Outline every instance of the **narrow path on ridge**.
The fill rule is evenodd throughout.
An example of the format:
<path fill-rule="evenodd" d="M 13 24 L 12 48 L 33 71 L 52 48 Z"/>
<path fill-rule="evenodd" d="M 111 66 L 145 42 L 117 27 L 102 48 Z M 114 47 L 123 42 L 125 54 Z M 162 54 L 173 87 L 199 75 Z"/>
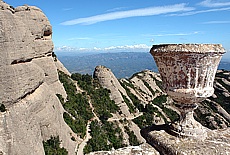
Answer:
<path fill-rule="evenodd" d="M 90 133 L 90 125 L 92 121 L 88 121 L 86 128 L 86 134 L 85 138 L 79 146 L 79 147 L 77 151 L 77 155 L 84 155 L 83 150 L 85 146 L 86 146 L 89 139 L 91 138 Z"/>
<path fill-rule="evenodd" d="M 94 117 L 89 120 L 88 120 L 86 128 L 86 134 L 83 140 L 80 144 L 80 145 L 77 144 L 75 149 L 75 153 L 77 150 L 77 155 L 84 155 L 84 151 L 83 153 L 84 147 L 88 144 L 86 143 L 90 140 L 89 139 L 93 138 L 90 135 L 90 125 L 93 120 L 95 120 L 100 121 L 100 120 L 94 111 L 94 108 L 92 104 L 91 99 L 89 95 L 87 95 L 88 102 L 90 106 L 92 112 L 94 116 Z M 76 81 L 75 84 L 78 94 L 79 93 L 86 92 L 83 90 L 79 87 L 78 86 Z"/>
<path fill-rule="evenodd" d="M 142 112 L 138 113 L 138 114 L 139 115 L 126 117 L 118 118 L 109 118 L 108 121 L 112 122 L 113 121 L 117 121 L 125 119 L 128 120 L 132 120 L 138 117 L 143 115 L 143 113 Z"/>

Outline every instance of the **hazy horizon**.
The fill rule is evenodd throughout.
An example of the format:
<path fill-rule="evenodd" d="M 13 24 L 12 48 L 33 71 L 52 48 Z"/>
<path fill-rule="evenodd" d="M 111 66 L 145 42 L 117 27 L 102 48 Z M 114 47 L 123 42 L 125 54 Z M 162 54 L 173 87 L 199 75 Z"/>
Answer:
<path fill-rule="evenodd" d="M 48 18 L 53 28 L 53 33 L 52 37 L 55 47 L 55 51 L 76 51 L 81 52 L 100 51 L 123 50 L 127 51 L 134 50 L 149 50 L 153 44 L 184 43 L 205 43 L 222 44 L 227 51 L 230 51 L 230 28 L 230 21 L 229 17 L 230 5 L 230 0 L 196 0 L 192 1 L 184 0 L 177 0 L 173 1 L 169 0 L 161 1 L 150 1 L 130 0 L 111 2 L 106 1 L 108 0 L 99 0 L 95 1 L 89 0 L 80 0 L 76 1 L 70 0 L 60 1 L 62 0 L 52 1 L 46 1 L 22 0 L 18 1 L 14 0 L 3 0 L 7 3 L 14 7 L 26 4 L 36 6 L 42 9 L 42 10 Z M 225 57 L 230 58 L 229 53 Z"/>

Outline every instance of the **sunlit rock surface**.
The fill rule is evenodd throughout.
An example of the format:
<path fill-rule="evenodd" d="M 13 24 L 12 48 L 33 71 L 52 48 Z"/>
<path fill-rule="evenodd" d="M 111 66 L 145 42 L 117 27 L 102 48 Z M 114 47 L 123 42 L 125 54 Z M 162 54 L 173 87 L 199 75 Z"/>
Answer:
<path fill-rule="evenodd" d="M 15 8 L 12 7 L 0 0 L 0 104 L 4 104 L 6 108 L 6 112 L 0 112 L 0 154 L 6 155 L 11 154 L 31 154 L 42 155 L 44 152 L 42 141 L 50 139 L 50 137 L 59 135 L 62 142 L 61 145 L 68 150 L 70 154 L 74 154 L 75 144 L 70 138 L 72 133 L 70 129 L 65 123 L 62 116 L 63 114 L 63 109 L 61 104 L 55 94 L 62 94 L 62 96 L 66 97 L 66 93 L 62 85 L 58 79 L 57 70 L 52 54 L 53 50 L 53 43 L 51 39 L 52 33 L 52 28 L 47 18 L 39 8 L 31 6 L 22 6 Z"/>

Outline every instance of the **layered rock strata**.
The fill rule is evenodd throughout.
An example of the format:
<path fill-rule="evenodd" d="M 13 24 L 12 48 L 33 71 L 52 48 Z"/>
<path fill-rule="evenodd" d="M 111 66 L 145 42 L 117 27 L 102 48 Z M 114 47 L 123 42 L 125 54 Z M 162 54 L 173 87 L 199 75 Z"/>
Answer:
<path fill-rule="evenodd" d="M 62 94 L 62 96 L 67 97 L 63 87 L 58 79 L 57 68 L 52 57 L 53 47 L 53 43 L 51 38 L 52 34 L 52 28 L 47 18 L 39 8 L 31 6 L 22 6 L 15 8 L 12 7 L 0 0 L 0 104 L 4 104 L 6 111 L 0 113 L 0 154 L 6 155 L 11 154 L 44 154 L 44 151 L 42 141 L 49 139 L 52 136 L 59 136 L 62 142 L 61 145 L 68 150 L 70 154 L 74 154 L 75 142 L 71 141 L 72 132 L 68 126 L 65 123 L 62 116 L 64 111 L 60 102 L 56 96 L 56 94 Z"/>

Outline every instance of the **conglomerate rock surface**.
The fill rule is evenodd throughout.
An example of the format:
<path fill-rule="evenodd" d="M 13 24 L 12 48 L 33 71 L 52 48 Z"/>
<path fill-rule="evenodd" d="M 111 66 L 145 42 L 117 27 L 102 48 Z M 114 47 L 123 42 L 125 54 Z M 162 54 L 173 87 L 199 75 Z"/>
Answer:
<path fill-rule="evenodd" d="M 6 155 L 19 154 L 23 155 L 30 154 L 34 154 L 39 155 L 44 153 L 42 141 L 50 139 L 50 137 L 59 135 L 62 142 L 61 145 L 67 149 L 70 154 L 74 154 L 75 142 L 70 140 L 72 132 L 63 119 L 63 109 L 61 104 L 55 94 L 62 94 L 63 98 L 67 96 L 62 85 L 58 79 L 57 68 L 54 60 L 52 56 L 53 48 L 53 43 L 51 38 L 52 34 L 52 28 L 47 18 L 39 8 L 31 6 L 22 6 L 15 8 L 12 7 L 0 0 L 0 104 L 6 106 L 6 111 L 0 112 L 0 154 Z"/>

